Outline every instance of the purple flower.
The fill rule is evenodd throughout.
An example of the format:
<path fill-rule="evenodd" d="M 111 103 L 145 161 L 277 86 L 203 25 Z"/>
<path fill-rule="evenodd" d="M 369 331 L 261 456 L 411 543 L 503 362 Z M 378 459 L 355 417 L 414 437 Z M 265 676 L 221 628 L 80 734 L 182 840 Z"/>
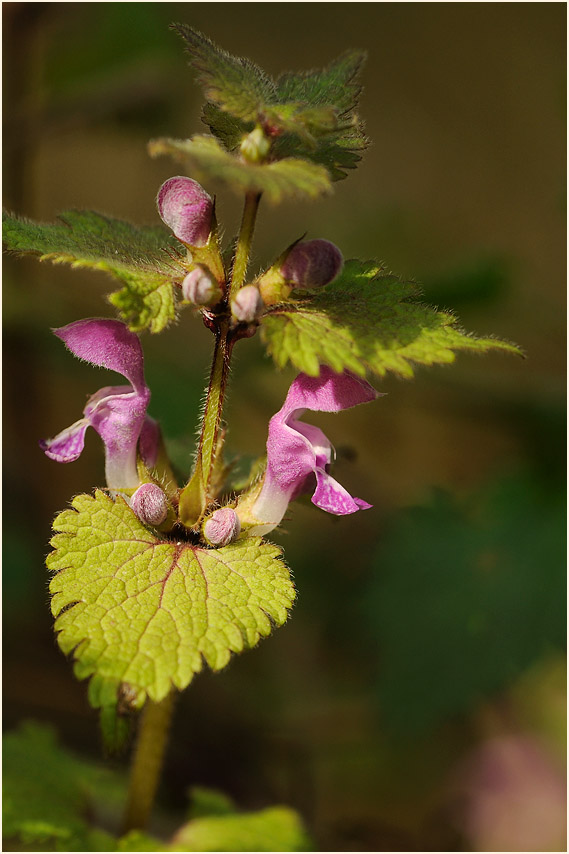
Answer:
<path fill-rule="evenodd" d="M 321 367 L 320 376 L 314 378 L 301 373 L 292 383 L 283 406 L 270 421 L 267 445 L 267 468 L 261 489 L 249 509 L 244 503 L 242 521 L 252 525 L 251 533 L 266 534 L 280 523 L 287 509 L 289 502 L 302 493 L 314 489 L 311 503 L 334 515 L 346 515 L 373 506 L 360 499 L 353 497 L 326 471 L 332 460 L 332 445 L 320 429 L 299 420 L 306 408 L 315 411 L 337 412 L 377 398 L 380 394 L 365 381 L 349 373 L 337 374 L 327 367 Z"/>
<path fill-rule="evenodd" d="M 172 230 L 175 236 L 181 241 L 191 246 L 202 247 L 207 244 L 212 225 L 213 203 L 211 198 L 197 181 L 183 176 L 177 176 L 167 180 L 161 187 L 158 193 L 157 200 L 158 211 L 162 219 Z"/>
<path fill-rule="evenodd" d="M 151 467 L 156 461 L 160 431 L 157 423 L 146 415 L 150 392 L 144 381 L 142 348 L 138 337 L 120 321 L 111 319 L 88 319 L 75 322 L 53 331 L 74 355 L 94 365 L 118 372 L 129 381 L 130 385 L 104 387 L 90 397 L 83 412 L 83 417 L 51 439 L 41 441 L 40 446 L 51 459 L 65 463 L 75 461 L 83 450 L 86 430 L 91 425 L 101 437 L 105 446 L 105 467 L 107 486 L 111 489 L 131 489 L 139 486 L 136 459 L 138 440 L 146 464 Z"/>

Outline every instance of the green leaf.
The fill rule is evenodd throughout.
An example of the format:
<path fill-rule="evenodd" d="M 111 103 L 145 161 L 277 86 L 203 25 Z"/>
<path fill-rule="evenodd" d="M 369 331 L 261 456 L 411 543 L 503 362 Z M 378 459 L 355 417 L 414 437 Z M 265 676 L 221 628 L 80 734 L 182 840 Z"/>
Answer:
<path fill-rule="evenodd" d="M 142 275 L 125 271 L 120 273 L 115 273 L 116 278 L 124 282 L 124 288 L 109 295 L 109 301 L 118 311 L 120 316 L 134 333 L 149 329 L 151 333 L 159 333 L 175 319 L 176 313 L 176 306 L 174 289 L 172 280 L 156 274 L 148 274 Z M 183 274 L 178 274 L 177 279 L 182 280 Z"/>
<path fill-rule="evenodd" d="M 265 809 L 255 813 L 250 813 L 210 816 L 193 820 L 179 830 L 172 841 L 171 851 L 306 851 L 311 850 L 311 845 L 303 828 L 298 814 L 289 808 L 280 806 Z"/>
<path fill-rule="evenodd" d="M 216 46 L 205 36 L 187 25 L 175 25 L 174 29 L 184 38 L 193 68 L 209 102 L 204 106 L 203 119 L 213 133 L 229 151 L 235 150 L 243 136 L 259 123 L 273 139 L 272 160 L 292 157 L 307 160 L 326 167 L 335 181 L 346 176 L 345 169 L 354 168 L 360 158 L 360 152 L 367 144 L 362 125 L 355 112 L 361 88 L 357 78 L 366 55 L 360 51 L 348 51 L 324 69 L 298 73 L 284 73 L 275 82 L 257 66 L 248 60 L 232 56 Z"/>
<path fill-rule="evenodd" d="M 160 332 L 175 316 L 173 283 L 182 281 L 185 272 L 178 262 L 183 255 L 181 244 L 162 227 L 136 227 L 127 222 L 107 217 L 92 211 L 68 211 L 61 214 L 58 222 L 51 224 L 39 223 L 23 218 L 3 214 L 3 238 L 5 246 L 10 251 L 39 255 L 41 260 L 50 260 L 55 263 L 67 263 L 74 267 L 87 267 L 104 271 L 123 283 L 123 288 L 111 295 L 110 300 L 134 332 L 148 328 L 153 332 Z"/>
<path fill-rule="evenodd" d="M 461 330 L 453 314 L 438 311 L 417 301 L 418 286 L 387 273 L 375 262 L 347 261 L 342 272 L 332 284 L 318 292 L 298 301 L 277 305 L 263 319 L 263 334 L 269 350 L 279 368 L 290 362 L 297 369 L 313 376 L 318 375 L 320 363 L 327 365 L 337 372 L 348 370 L 363 376 L 369 371 L 383 377 L 389 371 L 404 377 L 413 377 L 413 364 L 429 365 L 454 361 L 456 349 L 485 352 L 491 349 L 499 349 L 520 355 L 519 347 L 493 338 L 476 339 Z"/>
<path fill-rule="evenodd" d="M 197 80 L 203 88 L 207 99 L 217 104 L 225 110 L 240 119 L 255 121 L 264 104 L 275 97 L 275 85 L 269 76 L 250 60 L 233 56 L 217 46 L 205 35 L 186 24 L 175 24 L 171 27 L 183 37 L 190 60 L 190 64 L 197 73 Z"/>
<path fill-rule="evenodd" d="M 297 101 L 315 106 L 320 105 L 332 105 L 340 115 L 344 115 L 355 109 L 361 90 L 357 77 L 366 58 L 365 51 L 350 50 L 344 53 L 324 69 L 299 73 L 284 72 L 276 81 L 276 96 L 278 100 L 285 103 Z"/>
<path fill-rule="evenodd" d="M 238 192 L 263 192 L 268 200 L 275 203 L 286 197 L 315 197 L 330 190 L 331 186 L 327 169 L 320 165 L 295 158 L 288 158 L 267 164 L 254 164 L 241 161 L 226 151 L 214 137 L 199 135 L 188 140 L 158 139 L 149 143 L 149 152 L 153 156 L 168 154 L 181 162 L 201 181 L 214 180 L 220 181 Z"/>
<path fill-rule="evenodd" d="M 90 700 L 95 707 L 115 703 L 119 684 L 128 683 L 130 691 L 148 695 L 154 702 L 163 699 L 173 686 L 183 690 L 206 661 L 214 671 L 226 666 L 232 653 L 255 646 L 261 637 L 269 635 L 273 625 L 283 625 L 296 593 L 278 548 L 257 538 L 245 539 L 218 550 L 200 548 L 187 543 L 160 539 L 143 526 L 125 502 L 96 491 L 95 496 L 81 495 L 72 500 L 72 509 L 62 512 L 54 522 L 53 552 L 47 557 L 48 568 L 56 573 L 50 584 L 59 645 L 65 653 L 73 653 L 77 678 L 91 677 Z"/>
<path fill-rule="evenodd" d="M 53 733 L 49 728 L 27 722 L 19 731 L 5 734 L 3 738 L 3 837 L 8 840 L 17 840 L 24 845 L 45 850 L 92 851 L 114 850 L 113 840 L 107 833 L 89 827 L 87 817 L 92 807 L 92 800 L 97 790 L 115 786 L 110 773 L 104 769 L 86 763 L 59 748 Z"/>

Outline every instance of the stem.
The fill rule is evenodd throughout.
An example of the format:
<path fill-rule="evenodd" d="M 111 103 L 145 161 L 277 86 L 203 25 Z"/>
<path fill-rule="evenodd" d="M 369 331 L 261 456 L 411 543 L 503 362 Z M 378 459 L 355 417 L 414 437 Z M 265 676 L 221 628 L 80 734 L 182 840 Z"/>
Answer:
<path fill-rule="evenodd" d="M 252 240 L 261 193 L 256 193 L 250 192 L 246 194 L 245 203 L 239 236 L 235 256 L 232 273 L 232 278 L 228 298 L 230 302 L 244 283 L 250 254 Z"/>
<path fill-rule="evenodd" d="M 203 483 L 207 494 L 210 477 L 213 465 L 222 413 L 229 372 L 232 347 L 228 334 L 230 326 L 223 324 L 216 336 L 216 341 L 202 426 L 198 463 L 201 467 Z"/>
<path fill-rule="evenodd" d="M 199 506 L 196 512 L 196 489 L 203 488 L 205 495 L 199 500 L 209 502 L 208 489 L 214 465 L 220 424 L 229 373 L 231 354 L 234 341 L 231 335 L 231 326 L 228 318 L 220 318 L 215 332 L 216 341 L 199 443 L 196 467 L 194 474 L 181 494 L 180 503 L 180 516 L 186 524 L 191 523 L 200 516 Z M 240 231 L 236 249 L 230 285 L 227 296 L 228 304 L 244 283 L 247 269 L 258 208 L 261 194 L 251 192 L 246 194 Z"/>
<path fill-rule="evenodd" d="M 171 692 L 165 699 L 158 703 L 148 700 L 141 717 L 134 757 L 132 762 L 128 794 L 122 829 L 123 834 L 133 829 L 145 828 L 151 812 L 159 780 L 174 704 L 175 693 Z"/>

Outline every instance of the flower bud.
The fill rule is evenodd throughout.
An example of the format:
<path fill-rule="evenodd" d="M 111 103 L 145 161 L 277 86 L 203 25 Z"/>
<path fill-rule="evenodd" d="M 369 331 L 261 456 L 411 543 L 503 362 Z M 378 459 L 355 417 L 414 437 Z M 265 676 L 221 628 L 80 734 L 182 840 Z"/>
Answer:
<path fill-rule="evenodd" d="M 307 289 L 318 288 L 326 285 L 333 281 L 342 269 L 343 263 L 343 257 L 339 249 L 331 242 L 321 239 L 317 239 L 298 243 L 292 248 L 281 267 L 280 271 L 287 283 L 293 287 Z"/>
<path fill-rule="evenodd" d="M 231 311 L 233 316 L 237 321 L 249 323 L 255 320 L 262 310 L 264 306 L 261 296 L 258 289 L 255 285 L 247 285 L 240 289 L 231 304 Z"/>
<path fill-rule="evenodd" d="M 258 163 L 265 160 L 270 150 L 270 142 L 265 135 L 263 130 L 259 125 L 246 136 L 243 139 L 240 146 L 240 151 L 244 159 L 251 163 Z"/>
<path fill-rule="evenodd" d="M 187 274 L 182 283 L 182 292 L 184 299 L 196 305 L 213 305 L 218 302 L 222 295 L 222 291 L 217 281 L 208 269 L 200 265 L 198 265 Z"/>
<path fill-rule="evenodd" d="M 213 202 L 211 198 L 197 181 L 186 177 L 178 176 L 169 179 L 162 185 L 158 193 L 157 200 L 158 211 L 163 221 L 170 227 L 177 238 L 185 243 L 195 247 L 202 247 L 207 244 L 212 225 Z"/>
<path fill-rule="evenodd" d="M 168 509 L 168 502 L 165 494 L 161 488 L 153 483 L 143 483 L 134 493 L 130 501 L 131 508 L 140 520 L 145 524 L 155 526 L 159 525 L 166 520 Z"/>
<path fill-rule="evenodd" d="M 229 507 L 225 507 L 217 510 L 209 517 L 206 520 L 203 526 L 203 534 L 207 542 L 213 546 L 219 547 L 228 545 L 236 539 L 240 533 L 241 527 L 239 519 L 235 510 Z"/>

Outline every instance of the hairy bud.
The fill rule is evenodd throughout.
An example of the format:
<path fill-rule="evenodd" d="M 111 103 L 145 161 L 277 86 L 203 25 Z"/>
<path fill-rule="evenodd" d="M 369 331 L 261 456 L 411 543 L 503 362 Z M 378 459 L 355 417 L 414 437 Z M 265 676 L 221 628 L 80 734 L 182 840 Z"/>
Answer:
<path fill-rule="evenodd" d="M 282 264 L 280 271 L 286 282 L 293 287 L 309 289 L 325 286 L 334 280 L 341 270 L 343 265 L 343 257 L 339 249 L 331 242 L 321 239 L 316 239 L 298 243 L 293 247 Z"/>
<path fill-rule="evenodd" d="M 256 319 L 264 307 L 263 301 L 258 289 L 255 285 L 245 285 L 237 294 L 231 304 L 231 311 L 233 316 L 237 321 L 249 323 Z"/>
<path fill-rule="evenodd" d="M 213 305 L 218 302 L 222 295 L 222 291 L 217 281 L 208 269 L 200 265 L 198 265 L 187 274 L 182 283 L 182 293 L 185 300 L 197 305 Z"/>
<path fill-rule="evenodd" d="M 178 176 L 169 179 L 162 185 L 158 193 L 157 200 L 158 211 L 163 221 L 170 227 L 177 238 L 188 245 L 201 248 L 207 244 L 212 225 L 213 202 L 211 198 L 197 181 L 183 176 Z"/>
<path fill-rule="evenodd" d="M 267 138 L 262 128 L 258 126 L 252 131 L 244 137 L 239 148 L 244 159 L 251 163 L 258 163 L 265 160 L 270 150 L 270 142 Z"/>
<path fill-rule="evenodd" d="M 203 528 L 203 534 L 207 542 L 213 546 L 219 547 L 228 545 L 238 537 L 241 527 L 239 519 L 235 510 L 229 507 L 225 507 L 217 510 L 209 517 L 205 521 Z"/>
<path fill-rule="evenodd" d="M 155 526 L 159 525 L 165 521 L 168 513 L 168 502 L 165 494 L 161 488 L 153 483 L 144 483 L 135 491 L 131 498 L 130 503 L 132 509 L 139 519 L 145 524 Z"/>

